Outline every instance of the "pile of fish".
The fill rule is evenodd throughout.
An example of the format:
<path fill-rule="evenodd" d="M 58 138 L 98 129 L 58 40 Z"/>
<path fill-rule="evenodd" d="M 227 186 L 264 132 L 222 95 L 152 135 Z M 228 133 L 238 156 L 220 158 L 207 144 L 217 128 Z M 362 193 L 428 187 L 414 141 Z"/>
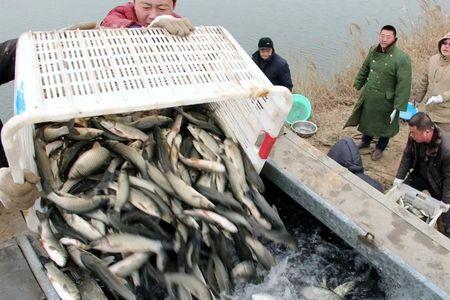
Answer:
<path fill-rule="evenodd" d="M 269 270 L 275 264 L 275 260 L 265 245 L 267 241 L 283 244 L 292 249 L 296 249 L 296 241 L 287 231 L 275 208 L 269 205 L 263 196 L 264 185 L 240 146 L 224 134 L 207 111 L 198 105 L 194 107 L 169 109 L 163 112 L 141 112 L 70 120 L 66 122 L 40 124 L 35 130 L 35 155 L 43 190 L 43 213 L 39 213 L 41 242 L 49 258 L 45 265 L 48 276 L 61 299 L 104 299 L 114 297 L 120 299 L 161 299 L 168 296 L 177 299 L 206 299 L 225 298 L 232 293 L 235 283 L 252 281 L 255 277 L 257 265 Z"/>
<path fill-rule="evenodd" d="M 423 221 L 427 223 L 428 223 L 432 220 L 432 216 L 426 211 L 422 209 L 420 209 L 416 207 L 411 203 L 406 201 L 401 197 L 400 196 L 396 202 L 396 203 L 416 216 Z"/>

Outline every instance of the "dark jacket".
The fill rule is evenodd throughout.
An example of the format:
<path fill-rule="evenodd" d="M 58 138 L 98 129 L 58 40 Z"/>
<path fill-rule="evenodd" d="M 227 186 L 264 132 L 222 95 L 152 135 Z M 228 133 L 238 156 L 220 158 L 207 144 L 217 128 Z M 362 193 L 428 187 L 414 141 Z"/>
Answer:
<path fill-rule="evenodd" d="M 287 61 L 277 54 L 276 55 L 275 50 L 273 50 L 273 54 L 269 59 L 263 60 L 260 56 L 259 51 L 256 51 L 252 56 L 253 60 L 263 72 L 273 85 L 277 85 L 284 86 L 292 91 L 293 86 L 289 66 Z"/>
<path fill-rule="evenodd" d="M 396 177 L 400 179 L 404 179 L 410 169 L 413 169 L 414 173 L 419 175 L 428 181 L 429 186 L 434 190 L 430 192 L 438 196 L 436 198 L 446 203 L 450 203 L 450 137 L 439 129 L 439 127 L 436 127 L 431 141 L 429 144 L 416 142 L 410 137 L 405 148 Z"/>
<path fill-rule="evenodd" d="M 8 82 L 14 79 L 15 71 L 15 61 L 16 49 L 17 39 L 12 39 L 14 40 L 9 40 L 4 42 L 0 44 L 0 85 Z"/>
<path fill-rule="evenodd" d="M 361 157 L 358 148 L 353 139 L 349 138 L 343 138 L 336 143 L 329 151 L 327 155 L 338 163 L 342 166 L 346 168 L 360 178 L 381 192 L 384 192 L 384 188 L 381 184 L 364 173 L 364 170 Z"/>
<path fill-rule="evenodd" d="M 17 39 L 12 39 L 14 40 L 9 40 L 4 42 L 0 44 L 0 85 L 8 82 L 14 79 L 15 75 L 15 59 L 16 51 Z M 0 142 L 0 167 L 7 167 L 8 165 L 2 144 Z M 0 134 L 3 125 L 0 120 Z"/>

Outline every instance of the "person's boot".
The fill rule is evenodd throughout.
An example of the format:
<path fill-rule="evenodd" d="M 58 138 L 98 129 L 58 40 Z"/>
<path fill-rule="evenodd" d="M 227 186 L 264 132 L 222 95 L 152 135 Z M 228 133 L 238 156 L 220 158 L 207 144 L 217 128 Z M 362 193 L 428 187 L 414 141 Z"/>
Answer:
<path fill-rule="evenodd" d="M 381 159 L 383 155 L 383 151 L 377 148 L 374 148 L 376 149 L 372 152 L 371 157 L 371 158 L 373 161 L 377 161 Z"/>

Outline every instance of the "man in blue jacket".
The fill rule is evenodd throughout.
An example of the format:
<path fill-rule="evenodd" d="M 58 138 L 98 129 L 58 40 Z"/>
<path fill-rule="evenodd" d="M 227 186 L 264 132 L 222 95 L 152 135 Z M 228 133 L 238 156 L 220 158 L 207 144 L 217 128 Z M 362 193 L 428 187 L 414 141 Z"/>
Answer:
<path fill-rule="evenodd" d="M 268 37 L 264 37 L 259 40 L 258 46 L 258 50 L 252 56 L 253 60 L 263 72 L 271 82 L 275 85 L 285 86 L 287 88 L 291 91 L 293 86 L 291 78 L 290 70 L 287 61 L 277 54 L 274 49 L 273 45 L 273 41 Z"/>

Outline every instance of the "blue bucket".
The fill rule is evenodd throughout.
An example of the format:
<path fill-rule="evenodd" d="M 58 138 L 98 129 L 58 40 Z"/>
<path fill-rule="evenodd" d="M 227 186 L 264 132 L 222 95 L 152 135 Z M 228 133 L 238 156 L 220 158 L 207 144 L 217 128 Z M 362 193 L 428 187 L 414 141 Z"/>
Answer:
<path fill-rule="evenodd" d="M 291 109 L 286 119 L 286 122 L 291 125 L 295 122 L 298 121 L 304 121 L 308 120 L 311 115 L 312 111 L 312 109 L 310 101 L 304 96 L 300 94 L 292 94 L 292 98 L 293 104 Z"/>
<path fill-rule="evenodd" d="M 406 111 L 400 111 L 400 113 L 399 115 L 401 119 L 407 120 L 411 119 L 412 116 L 418 112 L 418 110 L 413 104 L 409 103 L 408 103 Z"/>

